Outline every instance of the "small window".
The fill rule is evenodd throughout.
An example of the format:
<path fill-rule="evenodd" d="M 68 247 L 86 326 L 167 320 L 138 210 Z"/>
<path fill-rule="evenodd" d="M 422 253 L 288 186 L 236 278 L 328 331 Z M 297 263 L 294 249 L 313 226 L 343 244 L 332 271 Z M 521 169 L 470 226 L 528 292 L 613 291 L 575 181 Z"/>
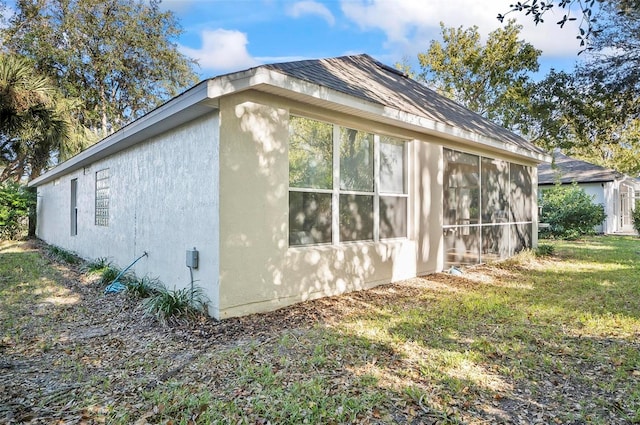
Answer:
<path fill-rule="evenodd" d="M 348 242 L 366 240 L 373 240 L 373 196 L 365 195 L 341 194 L 339 198 L 339 207 L 340 241 L 344 242 Z"/>
<path fill-rule="evenodd" d="M 407 237 L 407 197 L 381 196 L 379 201 L 380 207 L 380 238 L 383 239 Z"/>
<path fill-rule="evenodd" d="M 78 233 L 78 213 L 77 202 L 78 186 L 78 182 L 77 178 L 71 180 L 70 195 L 70 232 L 71 236 L 76 236 Z"/>
<path fill-rule="evenodd" d="M 406 143 L 401 140 L 386 136 L 380 136 L 379 150 L 380 162 L 379 178 L 380 182 L 379 215 L 379 239 L 402 238 L 407 236 L 407 204 L 408 200 L 406 184 Z"/>
<path fill-rule="evenodd" d="M 332 195 L 328 193 L 289 191 L 289 244 L 292 246 L 328 243 L 332 243 L 332 213 L 331 209 L 332 201 Z"/>
<path fill-rule="evenodd" d="M 104 169 L 96 172 L 95 201 L 95 225 L 100 226 L 109 226 L 109 209 L 110 193 L 109 180 L 110 176 L 109 169 Z"/>
<path fill-rule="evenodd" d="M 406 142 L 385 136 L 380 136 L 380 193 L 387 193 L 402 194 L 406 193 L 405 182 L 405 156 Z"/>

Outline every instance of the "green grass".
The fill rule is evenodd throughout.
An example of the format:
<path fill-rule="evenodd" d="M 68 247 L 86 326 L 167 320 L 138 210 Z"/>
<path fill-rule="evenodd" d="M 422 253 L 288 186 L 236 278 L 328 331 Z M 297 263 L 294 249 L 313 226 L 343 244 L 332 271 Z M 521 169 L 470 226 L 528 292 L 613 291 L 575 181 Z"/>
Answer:
<path fill-rule="evenodd" d="M 64 372 L 69 380 L 92 394 L 79 406 L 86 417 L 113 423 L 129 424 L 143 418 L 150 423 L 328 423 L 440 423 L 444 424 L 531 423 L 640 424 L 640 238 L 607 236 L 571 241 L 548 241 L 543 257 L 529 251 L 502 263 L 466 270 L 462 278 L 443 274 L 414 279 L 411 286 L 397 286 L 338 298 L 324 313 L 333 319 L 313 327 L 294 328 L 275 322 L 270 336 L 221 344 L 212 339 L 208 348 L 194 354 L 186 366 L 162 382 L 154 380 L 176 364 L 169 353 L 185 353 L 191 347 L 164 328 L 156 339 L 150 334 L 135 343 L 121 343 L 117 333 L 99 341 L 97 348 L 78 344 L 64 363 L 49 362 L 51 370 Z M 43 324 L 28 316 L 34 305 L 51 296 L 72 297 L 60 283 L 62 277 L 35 252 L 0 251 L 0 323 L 6 355 L 22 356 L 25 334 L 38 335 L 37 327 L 65 320 L 66 309 L 54 310 Z M 50 356 L 67 347 L 51 328 L 29 346 L 31 359 Z M 52 404 L 60 409 L 73 400 L 62 396 Z"/>

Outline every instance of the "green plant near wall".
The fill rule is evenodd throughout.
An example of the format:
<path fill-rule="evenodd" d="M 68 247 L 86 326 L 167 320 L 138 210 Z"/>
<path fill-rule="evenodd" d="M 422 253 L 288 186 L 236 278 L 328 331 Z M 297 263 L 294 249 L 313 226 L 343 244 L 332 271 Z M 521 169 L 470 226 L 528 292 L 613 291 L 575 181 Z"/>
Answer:
<path fill-rule="evenodd" d="M 152 296 L 158 292 L 163 288 L 162 285 L 158 279 L 146 277 L 138 278 L 126 279 L 124 283 L 127 293 L 134 298 L 143 299 L 147 298 Z"/>
<path fill-rule="evenodd" d="M 541 221 L 550 224 L 549 232 L 551 236 L 566 239 L 574 239 L 586 235 L 590 235 L 595 233 L 594 227 L 602 223 L 606 216 L 603 206 L 594 203 L 593 198 L 575 183 L 568 185 L 562 185 L 558 183 L 552 188 L 542 192 L 542 208 Z"/>
<path fill-rule="evenodd" d="M 6 181 L 0 185 L 0 240 L 18 239 L 27 235 L 29 215 L 30 210 L 35 204 L 36 198 L 34 193 L 16 182 Z"/>
<path fill-rule="evenodd" d="M 636 200 L 635 203 L 634 209 L 632 213 L 632 219 L 634 228 L 639 235 L 640 235 L 640 200 Z"/>
<path fill-rule="evenodd" d="M 205 311 L 206 303 L 206 299 L 201 288 L 197 287 L 171 290 L 161 286 L 157 286 L 155 292 L 148 298 L 144 302 L 144 307 L 147 314 L 154 316 L 161 322 L 164 323 L 181 319 L 192 319 Z"/>

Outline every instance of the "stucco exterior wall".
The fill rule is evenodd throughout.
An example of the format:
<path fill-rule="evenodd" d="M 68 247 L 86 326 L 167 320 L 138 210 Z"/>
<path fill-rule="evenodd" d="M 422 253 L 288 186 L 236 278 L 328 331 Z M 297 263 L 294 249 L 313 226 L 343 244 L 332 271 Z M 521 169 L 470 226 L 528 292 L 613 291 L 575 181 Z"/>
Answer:
<path fill-rule="evenodd" d="M 311 106 L 294 103 L 259 92 L 247 92 L 221 99 L 220 158 L 220 318 L 270 310 L 302 301 L 370 287 L 441 270 L 443 266 L 442 189 L 443 144 L 448 144 L 447 140 L 403 130 Z M 288 170 L 288 125 L 290 115 L 304 116 L 379 134 L 386 134 L 401 138 L 408 142 L 408 191 L 409 197 L 408 238 L 376 242 L 359 242 L 325 245 L 289 247 L 288 214 L 289 179 Z M 501 157 L 494 152 L 491 157 Z"/>
<path fill-rule="evenodd" d="M 301 301 L 370 287 L 383 283 L 415 276 L 417 244 L 414 240 L 407 239 L 384 242 L 360 242 L 336 245 L 289 247 L 288 215 L 289 205 L 288 140 L 289 136 L 288 123 L 291 104 L 282 102 L 277 98 L 255 93 L 247 93 L 223 99 L 220 104 L 221 124 L 220 173 L 221 230 L 220 271 L 220 304 L 221 318 L 274 309 Z M 328 113 L 330 121 L 344 124 L 344 116 L 311 108 L 298 114 Z M 364 122 L 349 122 L 353 127 L 375 131 Z"/>
<path fill-rule="evenodd" d="M 200 254 L 199 268 L 194 270 L 194 278 L 210 300 L 210 313 L 217 317 L 219 265 L 218 261 L 219 243 L 218 154 L 219 116 L 215 113 L 211 113 L 179 127 L 161 136 L 151 139 L 38 187 L 38 218 L 37 235 L 46 242 L 71 250 L 88 259 L 106 257 L 123 269 L 145 251 L 150 254 L 135 265 L 134 270 L 137 276 L 157 277 L 169 288 L 181 288 L 190 286 L 189 270 L 186 266 L 185 251 L 196 247 Z M 109 168 L 109 226 L 95 225 L 95 198 L 96 172 Z M 71 236 L 70 201 L 70 181 L 76 177 L 78 182 L 78 230 L 76 236 Z"/>
<path fill-rule="evenodd" d="M 136 264 L 135 271 L 138 276 L 158 277 L 168 287 L 185 288 L 190 284 L 189 271 L 185 264 L 185 250 L 195 247 L 200 251 L 200 267 L 194 271 L 194 278 L 210 300 L 210 314 L 218 319 L 270 310 L 302 301 L 361 289 L 443 270 L 443 146 L 493 158 L 515 160 L 502 152 L 491 151 L 375 122 L 251 90 L 219 98 L 219 110 L 76 171 L 38 188 L 38 236 L 48 242 L 76 252 L 86 258 L 106 257 L 123 268 L 145 251 L 150 255 Z M 289 120 L 291 115 L 302 116 L 373 133 L 401 138 L 407 142 L 407 237 L 376 242 L 368 241 L 326 245 L 289 247 L 289 172 L 288 168 Z M 109 227 L 95 226 L 95 200 L 96 172 L 108 168 L 110 173 Z M 70 216 L 70 181 L 76 177 L 78 181 L 78 234 L 71 237 Z"/>

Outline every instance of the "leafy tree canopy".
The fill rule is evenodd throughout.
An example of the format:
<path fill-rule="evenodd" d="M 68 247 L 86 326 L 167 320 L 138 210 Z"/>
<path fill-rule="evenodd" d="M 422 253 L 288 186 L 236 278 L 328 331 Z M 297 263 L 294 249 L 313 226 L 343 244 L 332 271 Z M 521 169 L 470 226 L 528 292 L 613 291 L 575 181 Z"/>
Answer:
<path fill-rule="evenodd" d="M 16 181 L 27 175 L 34 179 L 45 169 L 54 155 L 60 159 L 64 159 L 80 150 L 87 139 L 78 134 L 76 130 L 77 126 L 72 117 L 80 103 L 64 98 L 48 79 L 36 73 L 32 63 L 14 55 L 0 54 L 0 166 L 4 167 L 0 175 L 0 181 L 11 179 Z"/>
<path fill-rule="evenodd" d="M 597 35 L 603 29 L 595 25 L 601 21 L 602 16 L 601 14 L 603 5 L 614 9 L 617 15 L 623 16 L 640 11 L 640 0 L 548 0 L 544 1 L 538 0 L 525 0 L 518 1 L 510 5 L 511 9 L 504 13 L 498 14 L 497 19 L 502 23 L 507 15 L 514 13 L 522 13 L 532 18 L 536 25 L 543 22 L 546 14 L 553 9 L 560 10 L 562 18 L 555 23 L 562 28 L 569 21 L 579 21 L 579 34 L 577 37 L 580 41 L 581 46 L 587 47 L 593 35 Z"/>
<path fill-rule="evenodd" d="M 13 16 L 3 20 L 0 33 L 3 49 L 22 55 L 32 60 L 40 73 L 50 77 L 66 96 L 83 100 L 85 107 L 78 116 L 80 122 L 102 137 L 152 109 L 196 81 L 196 77 L 192 69 L 193 61 L 179 52 L 174 41 L 181 31 L 172 12 L 159 11 L 159 0 L 142 1 L 138 0 L 17 0 Z"/>
<path fill-rule="evenodd" d="M 531 99 L 531 114 L 524 133 L 538 144 L 549 149 L 559 147 L 567 154 L 635 176 L 640 174 L 640 12 L 630 12 L 618 16 L 616 6 L 603 3 L 601 12 L 612 15 L 608 22 L 617 21 L 617 25 L 605 25 L 604 21 L 594 24 L 600 29 L 592 41 L 592 49 L 586 54 L 585 61 L 574 73 L 556 72 L 552 71 L 544 80 L 538 83 Z"/>
<path fill-rule="evenodd" d="M 466 107 L 507 128 L 517 128 L 531 93 L 529 73 L 538 71 L 538 58 L 541 52 L 519 38 L 521 27 L 510 21 L 505 27 L 496 30 L 489 34 L 486 44 L 482 45 L 477 27 L 465 28 L 447 28 L 441 23 L 442 41 L 432 41 L 427 51 L 418 55 L 421 71 L 417 76 L 418 80 L 422 80 L 442 94 L 452 99 Z"/>

